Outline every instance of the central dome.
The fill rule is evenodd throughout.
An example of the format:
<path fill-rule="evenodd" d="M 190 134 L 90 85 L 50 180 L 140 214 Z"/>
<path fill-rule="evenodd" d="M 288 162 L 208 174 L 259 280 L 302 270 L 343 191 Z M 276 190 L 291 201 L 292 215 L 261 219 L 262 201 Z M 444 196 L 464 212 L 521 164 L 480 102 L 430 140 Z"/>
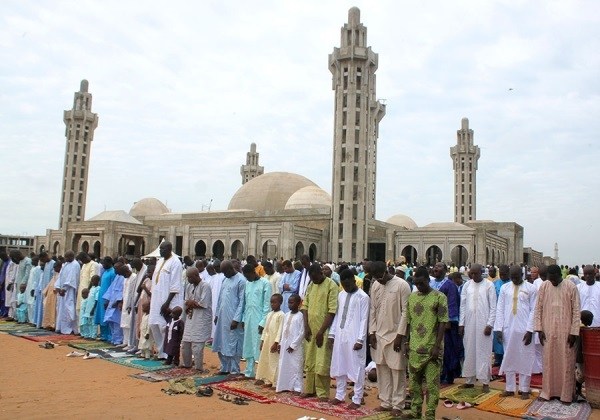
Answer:
<path fill-rule="evenodd" d="M 317 185 L 305 177 L 297 174 L 285 172 L 269 172 L 252 179 L 240 187 L 231 200 L 227 209 L 231 210 L 277 211 L 285 209 L 286 204 L 291 196 L 300 189 L 309 186 L 315 186 Z"/>
<path fill-rule="evenodd" d="M 159 200 L 155 198 L 149 197 L 151 198 L 145 198 L 135 202 L 129 212 L 130 216 L 136 217 L 155 216 L 164 214 L 169 212 L 169 210 L 164 203 Z"/>

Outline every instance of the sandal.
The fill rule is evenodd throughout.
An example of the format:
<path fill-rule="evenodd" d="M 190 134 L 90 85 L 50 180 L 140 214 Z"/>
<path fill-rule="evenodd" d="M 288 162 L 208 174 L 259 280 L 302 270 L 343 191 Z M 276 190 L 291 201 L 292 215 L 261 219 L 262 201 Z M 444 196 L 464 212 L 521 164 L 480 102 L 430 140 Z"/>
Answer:
<path fill-rule="evenodd" d="M 452 408 L 454 405 L 453 401 L 448 399 L 444 401 L 443 404 L 446 408 Z"/>
<path fill-rule="evenodd" d="M 83 353 L 76 351 L 72 351 L 65 356 L 68 357 L 80 357 L 85 356 L 85 353 Z"/>
<path fill-rule="evenodd" d="M 232 400 L 231 395 L 227 394 L 219 394 L 219 399 L 220 399 L 227 402 L 231 402 Z"/>
<path fill-rule="evenodd" d="M 214 391 L 213 390 L 210 386 L 200 386 L 196 392 L 196 396 L 201 397 L 199 396 L 210 397 L 212 396 Z"/>
<path fill-rule="evenodd" d="M 244 398 L 240 397 L 236 397 L 231 401 L 233 404 L 240 405 L 248 405 L 249 403 Z"/>
<path fill-rule="evenodd" d="M 464 402 L 459 402 L 456 407 L 456 408 L 460 410 L 464 409 L 471 408 L 473 405 L 468 402 L 462 401 Z"/>

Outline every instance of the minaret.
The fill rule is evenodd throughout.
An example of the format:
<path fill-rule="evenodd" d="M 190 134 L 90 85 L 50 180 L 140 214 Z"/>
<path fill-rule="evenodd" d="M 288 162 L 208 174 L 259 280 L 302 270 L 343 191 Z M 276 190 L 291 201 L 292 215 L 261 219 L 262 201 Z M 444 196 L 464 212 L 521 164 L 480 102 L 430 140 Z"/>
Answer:
<path fill-rule="evenodd" d="M 91 112 L 92 102 L 92 96 L 88 91 L 88 81 L 82 79 L 79 92 L 75 92 L 72 110 L 65 110 L 63 119 L 66 126 L 65 134 L 66 138 L 66 146 L 64 166 L 64 175 L 62 189 L 62 197 L 59 224 L 59 228 L 66 228 L 67 222 L 83 221 L 85 217 L 87 186 L 91 148 L 94 132 L 98 124 L 98 115 Z"/>
<path fill-rule="evenodd" d="M 558 244 L 559 243 L 555 242 L 554 247 L 554 256 L 555 264 L 558 264 L 559 260 L 559 251 Z"/>
<path fill-rule="evenodd" d="M 455 196 L 454 221 L 458 223 L 464 223 L 472 220 L 476 220 L 476 173 L 480 151 L 479 147 L 473 144 L 473 130 L 469 128 L 469 122 L 467 118 L 463 118 L 461 122 L 461 129 L 457 131 L 457 145 L 450 148 L 450 155 L 453 161 L 453 167 L 455 175 L 454 184 L 454 190 Z"/>
<path fill-rule="evenodd" d="M 385 116 L 385 106 L 376 99 L 376 78 L 375 73 L 378 67 L 378 56 L 367 46 L 367 31 L 360 21 L 360 10 L 354 6 L 348 13 L 348 21 L 341 29 L 341 46 L 333 51 L 329 56 L 329 68 L 332 74 L 332 88 L 335 92 L 335 99 L 332 190 L 333 195 L 331 239 L 331 256 L 332 260 L 352 262 L 368 257 L 368 223 L 375 218 L 376 204 L 376 151 L 379 121 Z"/>
<path fill-rule="evenodd" d="M 242 185 L 254 178 L 264 173 L 264 167 L 259 166 L 259 154 L 256 150 L 256 144 L 251 142 L 250 150 L 251 151 L 247 152 L 246 164 L 241 166 L 240 171 L 242 178 Z"/>

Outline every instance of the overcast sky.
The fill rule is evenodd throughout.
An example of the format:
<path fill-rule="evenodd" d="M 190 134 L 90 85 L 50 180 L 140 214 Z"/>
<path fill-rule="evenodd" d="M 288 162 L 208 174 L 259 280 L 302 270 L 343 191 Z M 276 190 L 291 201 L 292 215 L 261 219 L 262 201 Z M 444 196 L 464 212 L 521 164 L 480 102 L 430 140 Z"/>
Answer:
<path fill-rule="evenodd" d="M 600 9 L 597 1 L 280 1 L 34 1 L 2 1 L 0 17 L 0 156 L 4 183 L 0 191 L 0 233 L 42 235 L 46 228 L 57 228 L 65 144 L 63 110 L 70 109 L 81 79 L 88 79 L 99 124 L 93 141 L 86 219 L 106 210 L 129 210 L 135 201 L 153 195 L 175 212 L 197 211 L 212 200 L 212 210 L 226 209 L 230 199 L 241 184 L 240 168 L 251 142 L 255 142 L 265 171 L 287 171 L 302 174 L 330 193 L 333 131 L 333 94 L 327 58 L 340 42 L 340 29 L 353 5 L 361 8 L 361 20 L 368 29 L 368 43 L 378 55 L 377 96 L 387 103 L 387 114 L 381 122 L 378 149 L 377 219 L 384 220 L 399 212 L 411 216 L 418 225 L 453 220 L 453 174 L 449 148 L 454 145 L 462 117 L 468 117 L 481 151 L 477 181 L 477 218 L 516 222 L 525 227 L 525 244 L 550 256 L 557 241 L 561 264 L 600 262 L 599 192 L 600 188 Z"/>

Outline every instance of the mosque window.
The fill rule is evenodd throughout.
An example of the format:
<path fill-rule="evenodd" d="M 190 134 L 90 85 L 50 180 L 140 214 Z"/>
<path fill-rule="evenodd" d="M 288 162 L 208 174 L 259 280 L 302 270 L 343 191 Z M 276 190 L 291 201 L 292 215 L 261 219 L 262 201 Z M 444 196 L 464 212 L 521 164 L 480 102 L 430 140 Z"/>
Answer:
<path fill-rule="evenodd" d="M 361 97 L 360 93 L 357 93 L 356 96 L 356 107 L 359 108 L 361 107 Z"/>
<path fill-rule="evenodd" d="M 342 188 L 340 190 L 340 200 L 343 201 L 344 199 L 344 191 L 345 189 L 342 185 Z"/>
<path fill-rule="evenodd" d="M 354 182 L 358 182 L 358 167 L 355 166 L 354 169 Z M 359 149 L 355 149 L 355 155 L 357 155 L 357 150 Z"/>
<path fill-rule="evenodd" d="M 340 204 L 339 207 L 339 218 L 340 220 L 343 219 L 343 204 Z"/>
<path fill-rule="evenodd" d="M 340 175 L 340 179 L 341 181 L 345 181 L 345 167 L 343 166 L 342 165 Z"/>
<path fill-rule="evenodd" d="M 338 259 L 340 260 L 342 259 L 342 255 L 343 249 L 342 243 L 339 243 L 338 246 Z"/>
<path fill-rule="evenodd" d="M 355 120 L 355 124 L 358 125 L 360 124 L 360 111 L 356 111 Z"/>
<path fill-rule="evenodd" d="M 343 107 L 346 108 L 347 106 L 347 95 L 345 92 L 343 95 Z"/>
<path fill-rule="evenodd" d="M 84 137 L 84 144 L 82 146 L 82 153 L 85 154 L 87 153 L 87 145 L 85 144 L 85 140 L 86 140 Z"/>
<path fill-rule="evenodd" d="M 343 88 L 345 91 L 348 87 L 348 76 L 346 73 L 343 77 Z"/>
<path fill-rule="evenodd" d="M 357 200 L 358 192 L 358 185 L 354 185 L 353 188 L 353 200 Z"/>
<path fill-rule="evenodd" d="M 76 168 L 74 167 L 72 167 L 72 176 L 74 177 L 76 173 Z"/>
<path fill-rule="evenodd" d="M 77 164 L 77 154 L 74 154 L 73 159 L 73 164 Z"/>
<path fill-rule="evenodd" d="M 346 129 L 342 129 L 342 143 L 345 143 L 346 141 Z"/>
<path fill-rule="evenodd" d="M 84 156 L 82 156 L 81 160 L 81 164 L 84 165 L 86 164 L 86 157 Z"/>
<path fill-rule="evenodd" d="M 357 235 L 357 227 L 356 223 L 353 223 L 352 226 L 352 237 L 356 237 Z"/>
<path fill-rule="evenodd" d="M 347 122 L 347 113 L 344 111 L 342 115 L 342 125 L 345 126 L 346 126 Z"/>
<path fill-rule="evenodd" d="M 358 144 L 359 143 L 360 135 L 360 131 L 359 129 L 355 129 L 355 144 Z"/>
<path fill-rule="evenodd" d="M 353 219 L 357 219 L 358 208 L 357 204 L 353 204 Z"/>
<path fill-rule="evenodd" d="M 352 244 L 352 261 L 356 261 L 356 244 L 354 241 Z"/>
<path fill-rule="evenodd" d="M 80 130 L 76 130 L 75 139 L 78 140 L 79 138 Z"/>
<path fill-rule="evenodd" d="M 77 153 L 78 149 L 78 144 L 76 141 L 74 144 L 74 152 Z"/>
<path fill-rule="evenodd" d="M 342 147 L 341 152 L 341 161 L 342 163 L 346 162 L 346 151 L 345 147 Z"/>
<path fill-rule="evenodd" d="M 85 168 L 81 168 L 80 175 L 82 178 L 84 177 L 85 173 Z"/>
<path fill-rule="evenodd" d="M 362 83 L 362 78 L 360 73 L 358 73 L 356 77 L 356 83 L 358 88 L 360 88 L 360 87 Z"/>

